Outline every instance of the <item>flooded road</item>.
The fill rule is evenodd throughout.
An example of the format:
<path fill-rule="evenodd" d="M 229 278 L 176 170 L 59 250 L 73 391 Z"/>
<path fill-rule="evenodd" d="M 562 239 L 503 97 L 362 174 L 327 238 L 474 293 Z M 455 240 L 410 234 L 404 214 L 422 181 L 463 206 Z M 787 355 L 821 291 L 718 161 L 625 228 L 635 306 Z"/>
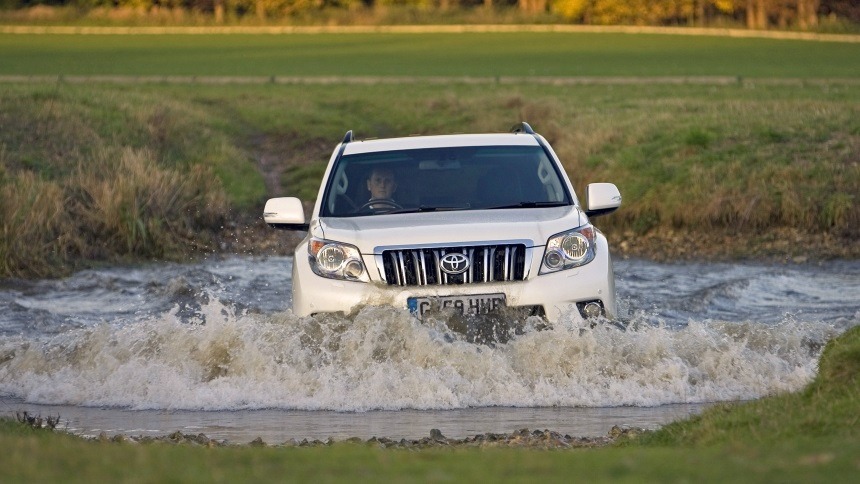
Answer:
<path fill-rule="evenodd" d="M 290 313 L 290 259 L 233 257 L 189 265 L 168 264 L 84 271 L 61 281 L 0 281 L 0 414 L 26 410 L 32 414 L 61 415 L 61 426 L 78 434 L 162 435 L 178 430 L 241 443 L 260 437 L 272 444 L 294 439 L 359 437 L 420 438 L 436 427 L 453 439 L 486 432 L 510 432 L 519 428 L 551 429 L 577 436 L 604 435 L 612 425 L 653 428 L 698 411 L 711 402 L 750 399 L 801 388 L 814 377 L 821 348 L 831 338 L 860 322 L 860 263 L 843 261 L 811 265 L 715 264 L 660 264 L 636 260 L 616 261 L 617 288 L 626 332 L 607 326 L 590 330 L 568 321 L 544 331 L 528 330 L 540 321 L 525 321 L 526 333 L 505 345 L 475 345 L 459 339 L 438 322 L 419 323 L 404 310 L 367 307 L 351 317 L 329 315 L 298 319 Z"/>

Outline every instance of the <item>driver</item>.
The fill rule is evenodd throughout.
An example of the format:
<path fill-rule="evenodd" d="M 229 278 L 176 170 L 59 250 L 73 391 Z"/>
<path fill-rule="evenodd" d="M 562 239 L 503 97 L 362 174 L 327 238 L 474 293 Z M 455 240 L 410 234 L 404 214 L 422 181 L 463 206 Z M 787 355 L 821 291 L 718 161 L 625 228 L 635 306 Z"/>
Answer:
<path fill-rule="evenodd" d="M 386 210 L 390 210 L 393 208 L 399 208 L 399 205 L 393 201 L 392 197 L 396 190 L 398 185 L 393 171 L 387 168 L 374 168 L 371 172 L 367 179 L 367 187 L 371 195 L 370 199 L 365 205 L 365 207 L 377 210 L 381 209 Z"/>

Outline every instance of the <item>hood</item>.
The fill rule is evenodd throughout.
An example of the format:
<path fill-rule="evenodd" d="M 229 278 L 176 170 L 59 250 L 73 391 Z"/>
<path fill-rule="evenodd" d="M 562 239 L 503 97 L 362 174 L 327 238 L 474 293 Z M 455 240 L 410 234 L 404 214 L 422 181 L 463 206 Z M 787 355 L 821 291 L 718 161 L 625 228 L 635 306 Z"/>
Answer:
<path fill-rule="evenodd" d="M 381 253 L 382 248 L 412 246 L 417 247 L 447 245 L 477 245 L 507 241 L 519 241 L 530 247 L 545 245 L 548 238 L 555 234 L 578 227 L 587 222 L 587 218 L 576 206 L 562 207 L 437 212 L 404 214 L 398 214 L 343 218 L 321 218 L 312 230 L 314 236 L 355 245 L 364 254 Z"/>

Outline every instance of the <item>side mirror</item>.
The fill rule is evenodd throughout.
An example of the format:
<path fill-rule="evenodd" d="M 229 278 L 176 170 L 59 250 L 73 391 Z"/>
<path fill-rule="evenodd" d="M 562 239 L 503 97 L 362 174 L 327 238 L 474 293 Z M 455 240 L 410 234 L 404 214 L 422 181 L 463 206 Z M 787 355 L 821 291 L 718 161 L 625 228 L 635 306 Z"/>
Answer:
<path fill-rule="evenodd" d="M 587 208 L 585 214 L 590 217 L 594 217 L 604 215 L 612 212 L 616 210 L 620 207 L 622 200 L 621 194 L 616 186 L 611 183 L 594 183 L 587 186 L 586 200 Z"/>
<path fill-rule="evenodd" d="M 264 220 L 270 227 L 285 230 L 302 230 L 307 231 L 309 226 L 305 221 L 304 209 L 301 202 L 298 198 L 290 197 L 268 199 L 264 209 Z"/>

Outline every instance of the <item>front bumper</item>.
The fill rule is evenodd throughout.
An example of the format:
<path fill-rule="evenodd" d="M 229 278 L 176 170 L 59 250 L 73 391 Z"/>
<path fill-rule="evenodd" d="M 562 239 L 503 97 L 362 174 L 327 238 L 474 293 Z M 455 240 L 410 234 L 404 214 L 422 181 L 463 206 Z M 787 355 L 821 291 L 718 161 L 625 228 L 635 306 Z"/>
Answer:
<path fill-rule="evenodd" d="M 596 256 L 593 261 L 583 266 L 550 274 L 538 275 L 544 248 L 539 247 L 532 251 L 531 269 L 526 280 L 518 281 L 453 285 L 412 286 L 405 287 L 388 285 L 381 281 L 373 255 L 363 255 L 365 266 L 371 273 L 373 281 L 369 283 L 327 279 L 313 273 L 308 261 L 307 244 L 302 244 L 297 248 L 293 267 L 293 312 L 299 316 L 335 312 L 349 313 L 362 306 L 386 305 L 407 310 L 407 299 L 411 297 L 426 297 L 504 293 L 508 307 L 542 306 L 548 322 L 555 322 L 563 317 L 582 318 L 576 306 L 578 302 L 598 300 L 602 302 L 607 317 L 612 318 L 616 313 L 614 277 L 606 239 L 602 234 L 598 234 Z"/>

